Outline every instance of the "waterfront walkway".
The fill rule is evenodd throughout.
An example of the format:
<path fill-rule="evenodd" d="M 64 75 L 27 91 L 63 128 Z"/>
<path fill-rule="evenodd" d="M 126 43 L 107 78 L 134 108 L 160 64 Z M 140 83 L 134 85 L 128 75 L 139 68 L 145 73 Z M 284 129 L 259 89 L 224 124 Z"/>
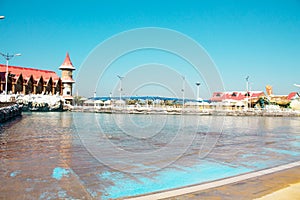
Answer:
<path fill-rule="evenodd" d="M 174 107 L 170 106 L 164 107 L 159 106 L 153 107 L 152 106 L 148 107 L 134 107 L 127 105 L 128 106 L 111 106 L 107 107 L 103 106 L 104 107 L 90 106 L 73 106 L 70 110 L 74 112 L 92 112 L 99 113 L 122 114 L 149 114 L 172 115 L 176 115 L 180 114 L 189 115 L 202 115 L 225 116 L 255 116 L 278 117 L 300 117 L 300 111 L 296 110 L 288 109 L 258 109 L 254 108 L 244 109 L 229 109 L 225 107 L 204 109 L 197 107 L 185 107 L 184 109 L 180 107 Z"/>
<path fill-rule="evenodd" d="M 287 199 L 300 199 L 300 161 L 268 169 L 250 173 L 230 178 L 184 188 L 172 190 L 128 199 L 135 200 L 166 199 L 183 200 L 188 199 L 192 200 L 203 199 L 208 199 L 212 200 L 221 199 L 247 199 L 272 200 L 276 199 L 280 200 Z"/>

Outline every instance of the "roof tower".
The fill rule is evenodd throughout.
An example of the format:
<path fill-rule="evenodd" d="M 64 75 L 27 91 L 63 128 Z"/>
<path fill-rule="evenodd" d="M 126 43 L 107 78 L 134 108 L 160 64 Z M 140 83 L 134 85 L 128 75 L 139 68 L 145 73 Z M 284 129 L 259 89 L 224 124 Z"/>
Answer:
<path fill-rule="evenodd" d="M 75 69 L 70 59 L 69 53 L 67 51 L 66 57 L 63 63 L 59 68 L 60 70 L 67 69 L 71 70 L 75 70 Z"/>

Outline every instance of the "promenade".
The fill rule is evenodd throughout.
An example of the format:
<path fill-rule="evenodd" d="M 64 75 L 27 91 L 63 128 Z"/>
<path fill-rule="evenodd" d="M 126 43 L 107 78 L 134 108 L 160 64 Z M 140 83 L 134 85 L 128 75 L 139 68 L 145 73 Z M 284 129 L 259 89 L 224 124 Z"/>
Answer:
<path fill-rule="evenodd" d="M 137 114 L 171 114 L 199 115 L 203 115 L 226 116 L 259 116 L 282 117 L 296 117 L 300 116 L 300 111 L 296 111 L 291 109 L 258 109 L 252 108 L 246 109 L 248 108 L 240 109 L 231 109 L 224 107 L 203 108 L 199 107 L 187 107 L 183 108 L 181 107 L 164 107 L 160 106 L 152 107 L 136 107 L 125 105 L 123 106 L 104 106 L 100 107 L 96 106 L 73 106 L 70 110 L 74 112 L 87 112 L 104 113 Z"/>
<path fill-rule="evenodd" d="M 252 199 L 263 200 L 274 200 L 295 199 L 295 200 L 300 198 L 300 167 L 298 166 L 292 168 L 261 176 L 256 177 L 249 179 L 243 180 L 235 183 L 229 184 L 222 186 L 204 190 L 169 198 L 164 199 L 174 199 L 178 200 L 191 199 L 189 200 L 206 199 L 214 200 L 221 199 L 225 200 L 238 199 L 243 199 L 248 200 Z"/>
<path fill-rule="evenodd" d="M 147 200 L 154 199 L 183 200 L 187 199 L 191 200 L 206 199 L 214 200 L 221 199 L 227 200 L 236 199 L 243 199 L 247 200 L 254 199 L 264 200 L 285 199 L 298 199 L 300 196 L 300 162 L 296 162 L 256 172 L 248 173 L 246 174 L 202 184 L 173 190 L 136 197 L 127 199 L 134 200 Z"/>

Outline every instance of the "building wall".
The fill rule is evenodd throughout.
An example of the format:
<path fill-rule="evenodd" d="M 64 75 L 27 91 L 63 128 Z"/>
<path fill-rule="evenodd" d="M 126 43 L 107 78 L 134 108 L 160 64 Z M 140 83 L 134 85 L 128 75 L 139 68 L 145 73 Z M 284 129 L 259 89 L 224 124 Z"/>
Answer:
<path fill-rule="evenodd" d="M 72 84 L 64 83 L 63 86 L 63 96 L 72 96 Z"/>
<path fill-rule="evenodd" d="M 8 79 L 7 88 L 8 93 L 18 94 L 16 93 L 23 94 L 37 94 L 46 93 L 51 94 L 49 93 L 62 95 L 62 86 L 60 80 L 59 83 L 55 84 L 51 81 L 48 82 L 48 84 L 44 84 L 41 82 L 39 82 L 35 84 L 33 82 L 31 79 L 26 83 L 20 80 L 15 81 L 9 80 Z M 3 93 L 5 90 L 5 79 L 3 82 L 1 79 L 1 88 L 0 93 Z"/>
<path fill-rule="evenodd" d="M 71 79 L 72 77 L 72 71 L 62 70 L 62 79 L 70 77 Z"/>

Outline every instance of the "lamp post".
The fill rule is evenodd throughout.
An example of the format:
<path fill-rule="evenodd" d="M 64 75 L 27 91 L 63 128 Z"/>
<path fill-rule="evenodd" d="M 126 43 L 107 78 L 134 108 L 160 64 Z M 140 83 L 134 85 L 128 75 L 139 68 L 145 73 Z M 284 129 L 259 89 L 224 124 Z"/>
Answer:
<path fill-rule="evenodd" d="M 199 97 L 200 91 L 200 87 L 201 83 L 200 82 L 196 82 L 197 90 L 197 101 L 201 100 L 200 99 L 200 95 Z"/>
<path fill-rule="evenodd" d="M 0 16 L 0 19 L 4 19 L 6 17 L 4 16 Z"/>
<path fill-rule="evenodd" d="M 246 82 L 246 90 L 247 104 L 247 111 L 248 109 L 248 105 L 249 101 L 248 103 L 249 99 L 249 95 L 248 97 L 249 93 L 248 95 L 249 91 L 249 76 L 248 76 L 245 78 Z"/>
<path fill-rule="evenodd" d="M 7 103 L 7 91 L 8 75 L 8 66 L 9 60 L 16 56 L 21 56 L 21 55 L 20 53 L 16 54 L 13 54 L 11 55 L 7 53 L 7 54 L 0 53 L 0 55 L 4 57 L 6 60 L 6 68 L 5 83 L 5 98 Z"/>
<path fill-rule="evenodd" d="M 125 78 L 119 75 L 116 76 L 120 79 L 120 86 L 119 91 L 120 89 L 120 95 L 119 99 L 121 102 L 122 94 L 122 79 Z"/>
<path fill-rule="evenodd" d="M 294 86 L 299 87 L 300 87 L 300 84 L 294 84 Z"/>
<path fill-rule="evenodd" d="M 185 96 L 185 78 L 186 77 L 182 76 L 183 81 L 182 90 L 182 111 L 184 108 L 185 98 L 184 100 Z"/>

